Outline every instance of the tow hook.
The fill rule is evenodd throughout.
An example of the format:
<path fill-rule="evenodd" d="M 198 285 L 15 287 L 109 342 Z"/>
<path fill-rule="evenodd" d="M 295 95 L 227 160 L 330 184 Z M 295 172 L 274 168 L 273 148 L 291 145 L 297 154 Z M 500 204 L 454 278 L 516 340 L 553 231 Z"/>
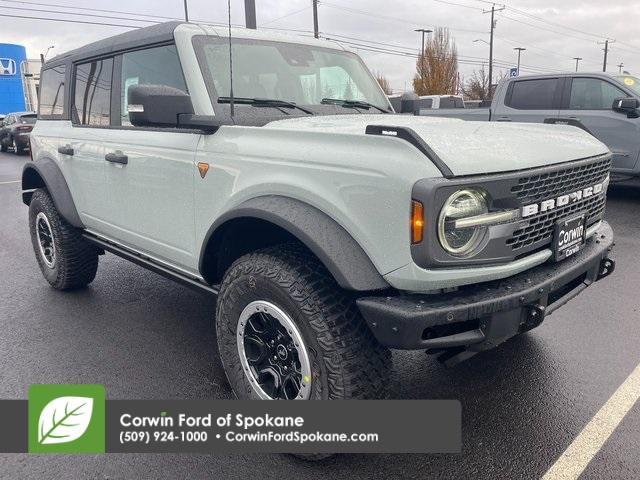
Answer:
<path fill-rule="evenodd" d="M 600 264 L 597 280 L 598 281 L 610 275 L 615 269 L 615 261 L 609 258 L 604 258 Z"/>
<path fill-rule="evenodd" d="M 526 309 L 526 316 L 524 320 L 523 324 L 521 324 L 521 331 L 527 331 L 532 329 L 540 325 L 543 321 L 546 313 L 546 309 L 544 305 L 535 304 L 530 306 Z"/>

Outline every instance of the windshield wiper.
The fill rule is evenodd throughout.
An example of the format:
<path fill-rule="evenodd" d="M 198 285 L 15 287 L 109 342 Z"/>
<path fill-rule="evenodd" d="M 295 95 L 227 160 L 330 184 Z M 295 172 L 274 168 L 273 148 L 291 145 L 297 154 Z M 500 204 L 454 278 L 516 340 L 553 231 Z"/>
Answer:
<path fill-rule="evenodd" d="M 240 97 L 233 97 L 234 104 L 243 104 L 257 107 L 290 108 L 298 109 L 299 110 L 310 115 L 314 115 L 314 112 L 305 108 L 299 106 L 295 103 L 277 99 L 258 98 Z M 218 103 L 231 103 L 231 97 L 218 97 Z"/>
<path fill-rule="evenodd" d="M 330 98 L 323 98 L 321 101 L 322 104 L 339 105 L 346 108 L 360 108 L 365 109 L 374 108 L 384 113 L 392 113 L 387 110 L 373 104 L 365 101 L 353 100 Z"/>

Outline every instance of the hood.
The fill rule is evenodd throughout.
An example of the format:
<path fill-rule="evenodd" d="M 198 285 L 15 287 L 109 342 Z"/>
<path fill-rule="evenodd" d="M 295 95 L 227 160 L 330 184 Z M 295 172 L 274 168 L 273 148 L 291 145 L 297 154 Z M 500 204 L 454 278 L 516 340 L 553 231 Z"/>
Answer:
<path fill-rule="evenodd" d="M 381 125 L 391 127 L 408 127 L 415 131 L 441 159 L 456 176 L 503 172 L 539 167 L 601 155 L 609 152 L 608 147 L 580 128 L 564 125 L 552 125 L 529 123 L 491 122 L 478 122 L 455 119 L 404 115 L 380 115 L 360 114 L 307 117 L 300 117 L 272 122 L 261 128 L 267 128 L 340 134 L 365 135 L 366 125 Z M 404 141 L 399 138 L 392 141 Z"/>

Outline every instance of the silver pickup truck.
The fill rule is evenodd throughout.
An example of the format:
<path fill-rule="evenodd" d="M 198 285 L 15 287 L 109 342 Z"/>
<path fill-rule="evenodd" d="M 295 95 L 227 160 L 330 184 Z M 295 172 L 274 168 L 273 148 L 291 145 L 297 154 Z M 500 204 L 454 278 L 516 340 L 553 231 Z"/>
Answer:
<path fill-rule="evenodd" d="M 607 145 L 612 152 L 612 181 L 618 181 L 640 176 L 640 111 L 640 79 L 630 75 L 612 75 L 604 73 L 573 73 L 566 74 L 527 76 L 506 79 L 498 85 L 490 108 L 470 109 L 460 109 L 418 110 L 421 116 L 441 116 L 476 121 L 526 122 L 573 125 L 587 131 Z"/>

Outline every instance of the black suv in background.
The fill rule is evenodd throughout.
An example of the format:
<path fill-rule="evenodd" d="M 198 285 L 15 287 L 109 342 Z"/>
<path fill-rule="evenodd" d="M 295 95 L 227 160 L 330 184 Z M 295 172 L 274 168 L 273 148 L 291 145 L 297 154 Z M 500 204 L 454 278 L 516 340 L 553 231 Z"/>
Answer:
<path fill-rule="evenodd" d="M 5 152 L 11 147 L 17 155 L 22 154 L 24 150 L 29 148 L 29 136 L 36 122 L 37 114 L 34 112 L 16 112 L 7 114 L 3 121 L 0 130 L 0 151 Z"/>

